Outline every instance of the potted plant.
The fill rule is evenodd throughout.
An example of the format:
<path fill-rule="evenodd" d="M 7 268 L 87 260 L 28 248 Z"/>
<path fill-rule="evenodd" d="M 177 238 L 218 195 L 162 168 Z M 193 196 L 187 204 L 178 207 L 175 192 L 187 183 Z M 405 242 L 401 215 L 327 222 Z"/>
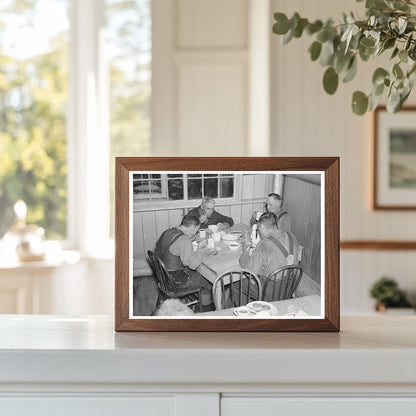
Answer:
<path fill-rule="evenodd" d="M 370 296 L 376 300 L 376 310 L 380 312 L 386 312 L 387 308 L 411 308 L 411 305 L 407 299 L 405 294 L 398 286 L 397 282 L 393 279 L 386 276 L 383 276 L 378 280 L 374 283 L 370 290 Z"/>

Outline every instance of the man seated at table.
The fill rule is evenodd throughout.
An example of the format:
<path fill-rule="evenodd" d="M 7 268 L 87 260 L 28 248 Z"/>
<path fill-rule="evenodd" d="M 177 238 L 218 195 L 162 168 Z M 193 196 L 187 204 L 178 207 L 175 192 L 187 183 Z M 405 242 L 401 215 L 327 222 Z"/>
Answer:
<path fill-rule="evenodd" d="M 217 225 L 219 231 L 231 227 L 234 223 L 232 218 L 221 214 L 215 210 L 215 202 L 212 198 L 208 197 L 204 197 L 201 202 L 201 206 L 191 209 L 187 214 L 198 217 L 200 221 L 200 229 L 206 229 L 210 225 Z"/>
<path fill-rule="evenodd" d="M 155 255 L 162 260 L 173 279 L 177 288 L 184 290 L 193 287 L 201 287 L 201 297 L 203 305 L 207 306 L 206 310 L 211 310 L 213 305 L 212 296 L 212 284 L 208 281 L 196 271 L 197 267 L 202 263 L 204 257 L 204 253 L 200 251 L 206 242 L 201 242 L 197 251 L 193 251 L 193 248 L 191 240 L 198 230 L 200 225 L 199 218 L 188 213 L 184 216 L 180 225 L 169 229 L 163 232 L 156 244 Z"/>
<path fill-rule="evenodd" d="M 282 209 L 283 200 L 282 200 L 281 196 L 276 193 L 270 193 L 266 200 L 266 206 L 267 212 L 270 212 L 276 215 L 277 225 L 279 230 L 291 232 L 291 219 L 290 214 Z M 250 221 L 250 227 L 257 222 L 253 212 L 253 216 Z"/>
<path fill-rule="evenodd" d="M 260 280 L 263 285 L 267 276 L 279 268 L 284 266 L 298 264 L 298 254 L 299 246 L 295 236 L 292 233 L 278 229 L 276 215 L 270 212 L 263 213 L 258 221 L 258 229 L 260 240 L 250 256 L 249 253 L 249 246 L 246 245 L 240 258 L 240 263 L 241 267 L 255 273 L 259 276 Z"/>

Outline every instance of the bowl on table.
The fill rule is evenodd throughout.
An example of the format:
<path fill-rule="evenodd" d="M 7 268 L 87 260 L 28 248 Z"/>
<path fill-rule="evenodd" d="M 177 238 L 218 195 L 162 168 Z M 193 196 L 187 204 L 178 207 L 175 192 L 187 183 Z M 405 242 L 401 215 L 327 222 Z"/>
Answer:
<path fill-rule="evenodd" d="M 208 229 L 213 233 L 217 232 L 218 228 L 218 226 L 216 225 L 208 225 Z"/>
<path fill-rule="evenodd" d="M 239 242 L 231 242 L 227 244 L 229 245 L 228 246 L 230 250 L 235 251 L 239 249 L 241 245 L 240 244 Z"/>
<path fill-rule="evenodd" d="M 235 242 L 241 237 L 237 234 L 233 234 L 229 233 L 224 235 L 223 234 L 222 238 L 225 243 L 231 242 Z"/>

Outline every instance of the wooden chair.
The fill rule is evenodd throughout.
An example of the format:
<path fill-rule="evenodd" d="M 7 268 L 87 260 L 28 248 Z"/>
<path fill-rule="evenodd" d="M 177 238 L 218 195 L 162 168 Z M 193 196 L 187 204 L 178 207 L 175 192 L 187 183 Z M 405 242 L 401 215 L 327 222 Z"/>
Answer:
<path fill-rule="evenodd" d="M 298 286 L 303 274 L 303 271 L 301 267 L 292 265 L 283 267 L 276 270 L 269 275 L 264 282 L 262 298 L 263 301 L 277 301 L 292 298 L 295 291 Z"/>
<path fill-rule="evenodd" d="M 155 309 L 155 312 L 162 301 L 168 299 L 179 299 L 189 307 L 194 310 L 198 307 L 200 312 L 203 312 L 203 309 L 201 297 L 201 288 L 197 286 L 192 287 L 188 287 L 185 289 L 178 288 L 175 284 L 165 265 L 150 249 L 147 253 L 149 262 L 153 270 L 159 291 Z"/>
<path fill-rule="evenodd" d="M 229 271 L 222 274 L 215 279 L 213 283 L 213 297 L 216 309 L 217 310 L 241 306 L 255 300 L 259 300 L 261 295 L 261 284 L 257 275 L 247 270 L 240 270 L 238 271 Z"/>

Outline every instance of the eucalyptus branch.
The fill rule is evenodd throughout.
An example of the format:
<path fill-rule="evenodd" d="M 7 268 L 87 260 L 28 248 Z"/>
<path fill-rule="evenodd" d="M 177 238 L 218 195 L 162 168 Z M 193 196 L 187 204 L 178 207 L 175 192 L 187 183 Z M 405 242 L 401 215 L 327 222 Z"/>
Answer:
<path fill-rule="evenodd" d="M 329 94 L 334 94 L 338 87 L 339 81 L 350 82 L 357 74 L 357 60 L 367 61 L 392 50 L 390 59 L 393 64 L 387 68 L 377 68 L 374 72 L 372 82 L 372 91 L 369 95 L 357 90 L 353 94 L 352 109 L 356 114 L 361 115 L 376 108 L 383 96 L 387 91 L 386 102 L 387 109 L 391 112 L 398 112 L 414 87 L 416 75 L 416 21 L 416 3 L 410 0 L 366 0 L 366 19 L 356 19 L 353 14 L 347 15 L 334 26 L 332 19 L 328 19 L 325 23 L 320 20 L 312 22 L 296 13 L 290 19 L 283 13 L 274 13 L 276 22 L 273 26 L 273 32 L 278 35 L 283 35 L 283 43 L 288 43 L 294 38 L 298 38 L 307 33 L 315 38 L 309 49 L 310 56 L 313 61 L 319 60 L 320 64 L 326 68 L 323 79 L 324 90 Z M 364 0 L 355 0 L 359 2 Z"/>

